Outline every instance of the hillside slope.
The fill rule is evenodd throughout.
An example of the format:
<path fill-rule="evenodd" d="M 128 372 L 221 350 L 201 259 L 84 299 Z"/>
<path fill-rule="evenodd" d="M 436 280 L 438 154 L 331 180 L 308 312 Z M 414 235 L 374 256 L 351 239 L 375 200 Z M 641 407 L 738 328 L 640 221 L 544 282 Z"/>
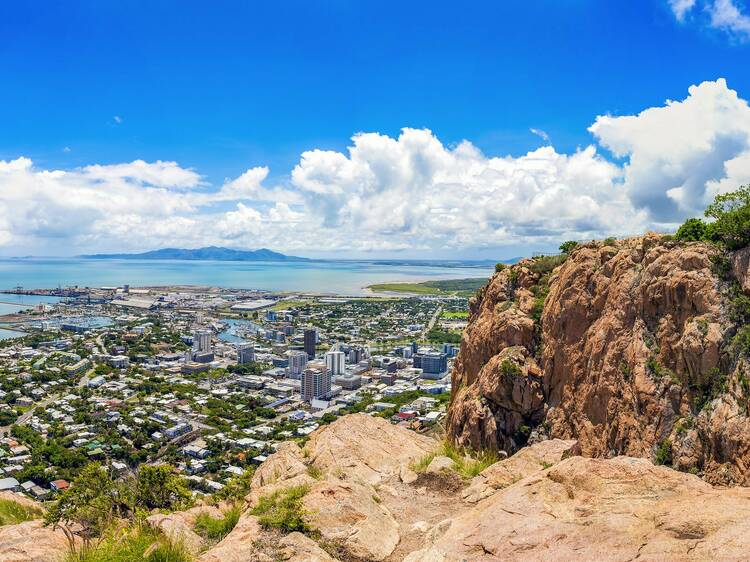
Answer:
<path fill-rule="evenodd" d="M 176 544 L 189 545 L 189 551 L 178 560 L 193 562 L 402 562 L 445 562 L 519 560 L 708 560 L 745 560 L 750 543 L 750 491 L 746 488 L 717 489 L 698 477 L 651 464 L 648 460 L 628 457 L 597 459 L 581 457 L 578 442 L 553 439 L 541 441 L 489 466 L 472 479 L 463 479 L 451 469 L 450 458 L 435 456 L 426 468 L 416 473 L 418 461 L 440 450 L 440 443 L 375 417 L 354 413 L 317 430 L 303 447 L 291 442 L 282 446 L 257 469 L 236 525 L 222 540 L 206 542 L 196 535 L 196 514 L 201 511 L 217 512 L 217 506 L 199 506 L 183 512 L 151 514 L 144 522 L 157 527 Z M 0 527 L 0 562 L 61 562 L 69 546 L 63 534 L 36 521 Z M 296 498 L 294 503 L 277 503 L 282 498 Z M 125 556 L 117 559 L 132 562 L 142 559 Z M 277 506 L 270 512 L 259 507 Z M 148 557 L 151 562 L 168 558 Z"/>

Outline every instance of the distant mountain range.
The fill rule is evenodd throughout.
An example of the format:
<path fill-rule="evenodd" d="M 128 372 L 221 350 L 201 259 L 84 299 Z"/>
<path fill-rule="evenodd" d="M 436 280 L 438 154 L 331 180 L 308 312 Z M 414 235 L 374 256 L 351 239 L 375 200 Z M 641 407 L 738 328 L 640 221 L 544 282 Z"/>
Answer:
<path fill-rule="evenodd" d="M 307 258 L 286 255 L 264 248 L 256 250 L 239 250 L 221 247 L 211 246 L 194 249 L 166 248 L 140 253 L 96 254 L 80 256 L 89 259 L 114 259 L 165 260 L 169 259 L 178 260 L 197 260 L 240 261 L 311 261 Z"/>

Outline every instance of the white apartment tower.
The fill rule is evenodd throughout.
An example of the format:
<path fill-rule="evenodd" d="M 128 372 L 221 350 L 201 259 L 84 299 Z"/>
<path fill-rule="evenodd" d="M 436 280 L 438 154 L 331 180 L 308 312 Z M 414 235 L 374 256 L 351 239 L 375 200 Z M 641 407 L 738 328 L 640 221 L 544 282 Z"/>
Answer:
<path fill-rule="evenodd" d="M 308 354 L 303 351 L 290 351 L 288 354 L 288 368 L 290 377 L 297 379 L 301 377 L 302 373 L 306 366 L 308 361 Z"/>
<path fill-rule="evenodd" d="M 326 366 L 333 377 L 337 376 L 345 374 L 345 354 L 341 351 L 330 351 L 325 354 L 325 360 Z"/>

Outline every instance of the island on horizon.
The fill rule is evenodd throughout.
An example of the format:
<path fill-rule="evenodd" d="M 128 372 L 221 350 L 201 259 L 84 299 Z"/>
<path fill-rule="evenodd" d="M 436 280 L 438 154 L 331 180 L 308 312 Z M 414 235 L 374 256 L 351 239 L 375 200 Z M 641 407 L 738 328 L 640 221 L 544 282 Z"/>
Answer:
<path fill-rule="evenodd" d="M 310 261 L 309 258 L 287 255 L 264 248 L 256 250 L 240 250 L 223 247 L 211 246 L 194 249 L 174 248 L 166 248 L 139 253 L 122 253 L 81 255 L 80 258 L 89 259 L 150 259 L 161 260 L 165 259 L 188 260 L 250 261 Z"/>

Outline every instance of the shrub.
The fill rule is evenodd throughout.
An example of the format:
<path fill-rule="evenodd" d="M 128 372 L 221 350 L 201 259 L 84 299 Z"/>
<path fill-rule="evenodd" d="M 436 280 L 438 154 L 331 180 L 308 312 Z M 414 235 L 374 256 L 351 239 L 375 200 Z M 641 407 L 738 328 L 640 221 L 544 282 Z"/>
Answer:
<path fill-rule="evenodd" d="M 678 229 L 675 235 L 675 239 L 679 241 L 700 241 L 705 239 L 707 229 L 706 224 L 702 219 L 696 218 L 690 218 L 683 223 Z"/>
<path fill-rule="evenodd" d="M 606 246 L 611 246 L 615 244 L 616 240 L 614 237 L 608 237 L 603 240 L 603 245 Z"/>
<path fill-rule="evenodd" d="M 250 492 L 252 478 L 254 473 L 254 468 L 247 468 L 241 475 L 235 475 L 230 478 L 222 489 L 215 493 L 214 493 L 212 497 L 217 500 L 238 500 L 243 498 Z"/>
<path fill-rule="evenodd" d="M 539 274 L 551 273 L 555 268 L 563 264 L 567 258 L 567 254 L 557 254 L 559 255 L 542 256 L 535 258 L 528 268 L 533 272 Z"/>
<path fill-rule="evenodd" d="M 311 530 L 305 522 L 302 500 L 309 490 L 309 486 L 303 485 L 280 490 L 260 498 L 256 507 L 252 509 L 251 514 L 258 517 L 260 525 L 266 528 L 280 530 L 284 532 L 307 532 Z"/>
<path fill-rule="evenodd" d="M 624 361 L 623 360 L 620 364 L 620 372 L 622 373 L 624 381 L 629 381 L 631 377 L 631 370 L 629 365 Z"/>
<path fill-rule="evenodd" d="M 506 264 L 501 263 L 497 263 L 495 266 L 495 272 L 500 272 L 504 270 L 508 267 Z"/>
<path fill-rule="evenodd" d="M 671 465 L 673 461 L 672 448 L 672 442 L 668 439 L 664 439 L 659 445 L 656 452 L 655 459 L 655 464 L 660 465 Z"/>
<path fill-rule="evenodd" d="M 570 254 L 571 251 L 578 246 L 578 242 L 574 241 L 566 241 L 559 246 L 559 250 L 564 254 Z"/>
<path fill-rule="evenodd" d="M 741 355 L 750 356 L 750 325 L 743 325 L 738 331 L 732 339 L 732 348 L 737 355 Z"/>
<path fill-rule="evenodd" d="M 205 538 L 212 540 L 221 540 L 234 528 L 239 520 L 241 513 L 241 508 L 240 504 L 236 504 L 229 509 L 222 517 L 218 518 L 213 517 L 206 513 L 201 513 L 196 517 L 195 530 L 197 533 Z"/>
<path fill-rule="evenodd" d="M 70 551 L 64 558 L 64 562 L 190 562 L 193 558 L 182 543 L 172 541 L 157 530 L 146 524 L 137 523 L 129 527 L 114 529 L 107 532 L 103 539 L 95 544 L 88 544 Z"/>
<path fill-rule="evenodd" d="M 727 374 L 722 372 L 717 368 L 712 368 L 707 374 L 705 378 L 707 382 L 702 387 L 698 388 L 698 392 L 694 399 L 695 406 L 699 411 L 704 409 L 709 403 L 719 396 L 727 391 Z"/>
<path fill-rule="evenodd" d="M 322 470 L 319 468 L 311 464 L 307 466 L 307 471 L 308 475 L 312 477 L 313 479 L 318 480 L 322 479 L 323 475 Z"/>
<path fill-rule="evenodd" d="M 522 376 L 522 369 L 514 362 L 510 360 L 506 359 L 501 362 L 500 368 L 501 372 L 504 376 L 517 377 Z"/>
<path fill-rule="evenodd" d="M 86 539 L 100 535 L 118 517 L 125 517 L 133 508 L 133 497 L 129 490 L 120 482 L 115 482 L 104 468 L 97 463 L 90 463 L 81 472 L 73 482 L 71 487 L 64 491 L 50 508 L 45 516 L 46 524 L 76 525 L 82 527 L 81 535 Z"/>
<path fill-rule="evenodd" d="M 750 297 L 749 297 L 743 293 L 738 288 L 734 291 L 734 295 L 730 303 L 730 317 L 733 322 L 740 324 L 744 324 L 750 322 Z"/>

